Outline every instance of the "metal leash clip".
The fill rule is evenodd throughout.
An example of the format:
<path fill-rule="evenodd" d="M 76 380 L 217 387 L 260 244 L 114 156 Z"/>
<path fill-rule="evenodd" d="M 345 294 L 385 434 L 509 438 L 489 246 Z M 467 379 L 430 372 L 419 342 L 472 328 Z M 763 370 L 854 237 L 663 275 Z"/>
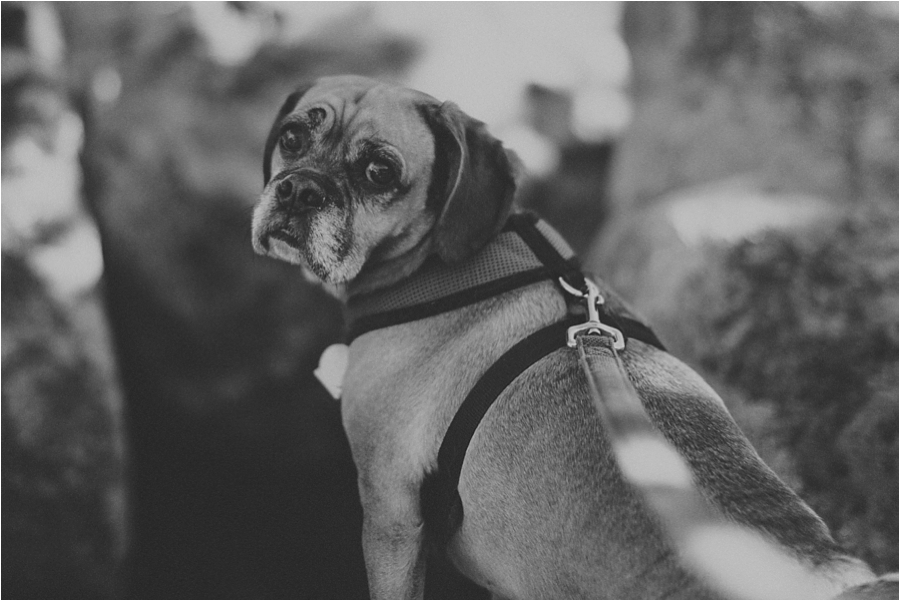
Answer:
<path fill-rule="evenodd" d="M 625 340 L 621 331 L 615 328 L 602 323 L 599 318 L 599 307 L 605 303 L 605 299 L 600 293 L 596 285 L 588 278 L 584 278 L 587 292 L 583 292 L 571 286 L 564 278 L 560 277 L 559 282 L 562 288 L 569 294 L 577 298 L 584 298 L 587 306 L 588 318 L 586 322 L 567 328 L 567 345 L 572 348 L 576 347 L 576 340 L 579 335 L 586 333 L 604 334 L 612 337 L 614 341 L 613 345 L 615 350 L 623 350 L 625 346 Z"/>

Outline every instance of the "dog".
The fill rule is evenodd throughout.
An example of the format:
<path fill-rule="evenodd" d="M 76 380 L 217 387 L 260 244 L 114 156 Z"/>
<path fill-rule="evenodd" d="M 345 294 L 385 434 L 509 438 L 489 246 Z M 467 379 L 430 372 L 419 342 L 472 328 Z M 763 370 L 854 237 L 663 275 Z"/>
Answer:
<path fill-rule="evenodd" d="M 585 380 L 571 349 L 561 347 L 527 368 L 504 389 L 478 425 L 466 451 L 458 484 L 461 518 L 444 540 L 433 540 L 422 502 L 423 487 L 435 472 L 443 437 L 466 395 L 490 366 L 523 338 L 566 317 L 569 308 L 555 281 L 541 280 L 443 312 L 364 331 L 352 341 L 341 397 L 343 423 L 358 471 L 359 491 L 364 511 L 363 546 L 371 595 L 376 598 L 422 598 L 427 557 L 436 545 L 464 575 L 501 598 L 719 598 L 714 586 L 684 565 L 662 526 L 618 469 L 608 434 L 592 405 Z M 514 208 L 517 163 L 482 123 L 424 93 L 355 76 L 322 77 L 287 97 L 266 140 L 263 192 L 253 214 L 252 243 L 258 253 L 296 264 L 347 304 L 402 287 L 425 270 L 463 272 L 500 238 Z M 821 582 L 816 594 L 831 595 L 874 578 L 864 563 L 842 554 L 822 521 L 765 466 L 731 419 L 718 395 L 691 369 L 656 346 L 632 338 L 621 353 L 622 363 L 653 423 L 690 467 L 700 493 L 726 520 L 761 534 Z M 610 312 L 630 317 L 628 309 L 600 280 L 598 285 Z"/>

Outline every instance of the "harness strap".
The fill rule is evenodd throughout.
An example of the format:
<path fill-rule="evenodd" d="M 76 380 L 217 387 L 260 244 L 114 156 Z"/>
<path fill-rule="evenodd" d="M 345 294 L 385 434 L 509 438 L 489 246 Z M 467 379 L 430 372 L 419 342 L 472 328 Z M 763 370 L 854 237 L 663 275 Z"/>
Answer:
<path fill-rule="evenodd" d="M 584 277 L 581 271 L 577 257 L 566 260 L 538 228 L 538 218 L 534 213 L 524 212 L 511 215 L 508 220 L 511 226 L 525 242 L 540 261 L 557 277 L 562 277 L 572 287 L 584 292 Z"/>
<path fill-rule="evenodd" d="M 557 349 L 567 348 L 566 335 L 568 328 L 583 321 L 583 316 L 571 316 L 535 332 L 516 344 L 490 366 L 470 391 L 458 410 L 447 430 L 438 453 L 437 470 L 427 475 L 422 486 L 421 506 L 429 539 L 442 548 L 461 523 L 463 507 L 457 490 L 462 467 L 469 444 L 483 417 L 502 392 L 520 375 L 531 366 Z M 652 332 L 647 336 L 648 328 L 635 320 L 622 317 L 619 321 L 626 339 L 633 338 L 661 348 Z"/>
<path fill-rule="evenodd" d="M 502 391 L 528 367 L 554 351 L 564 346 L 567 328 L 578 321 L 575 317 L 544 327 L 516 344 L 488 368 L 469 393 L 451 422 L 439 450 L 437 470 L 427 475 L 421 489 L 421 507 L 429 539 L 442 548 L 459 525 L 462 517 L 462 505 L 457 488 L 465 455 L 471 440 L 484 415 Z"/>
<path fill-rule="evenodd" d="M 367 332 L 436 315 L 470 305 L 507 292 L 546 280 L 552 280 L 564 275 L 579 289 L 577 260 L 572 250 L 555 230 L 532 213 L 511 214 L 497 238 L 478 254 L 459 264 L 447 265 L 436 256 L 431 257 L 405 282 L 387 289 L 352 297 L 347 302 L 348 331 L 346 336 L 348 344 L 357 337 Z"/>
<path fill-rule="evenodd" d="M 491 298 L 500 294 L 548 279 L 550 277 L 546 268 L 539 267 L 531 270 L 514 274 L 448 295 L 436 300 L 407 307 L 399 308 L 353 319 L 350 323 L 346 337 L 348 345 L 358 337 L 368 332 L 390 326 L 426 318 Z"/>
<path fill-rule="evenodd" d="M 587 291 L 585 276 L 580 267 L 577 257 L 566 259 L 550 242 L 541 230 L 542 223 L 535 213 L 525 212 L 511 215 L 508 224 L 525 242 L 538 259 L 546 266 L 554 278 L 563 278 L 567 284 L 583 293 Z M 641 322 L 620 316 L 607 310 L 601 305 L 600 310 L 603 321 L 615 327 L 629 337 L 636 338 L 665 351 L 664 346 L 652 330 Z"/>

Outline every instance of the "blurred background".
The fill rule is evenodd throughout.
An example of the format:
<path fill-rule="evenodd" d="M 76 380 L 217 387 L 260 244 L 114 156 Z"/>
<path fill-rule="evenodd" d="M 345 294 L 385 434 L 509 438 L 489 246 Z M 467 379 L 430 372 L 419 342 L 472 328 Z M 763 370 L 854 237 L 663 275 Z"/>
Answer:
<path fill-rule="evenodd" d="M 322 349 L 342 338 L 340 308 L 292 267 L 253 255 L 249 239 L 251 210 L 262 187 L 261 156 L 267 130 L 284 97 L 304 80 L 325 74 L 356 73 L 401 82 L 458 104 L 519 153 L 529 170 L 519 198 L 561 230 L 593 270 L 612 283 L 650 322 L 670 349 L 709 378 L 766 461 L 823 516 L 841 543 L 881 573 L 898 567 L 898 4 L 884 3 L 196 3 L 6 3 L 2 3 L 2 597 L 356 598 L 366 596 L 355 473 L 335 403 L 311 377 Z M 454 598 L 484 596 L 445 565 L 429 571 L 428 596 Z"/>

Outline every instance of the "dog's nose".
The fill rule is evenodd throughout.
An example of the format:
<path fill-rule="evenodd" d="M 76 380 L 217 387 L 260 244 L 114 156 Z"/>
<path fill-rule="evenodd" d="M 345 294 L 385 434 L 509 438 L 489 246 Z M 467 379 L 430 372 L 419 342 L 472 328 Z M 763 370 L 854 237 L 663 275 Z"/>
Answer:
<path fill-rule="evenodd" d="M 275 194 L 278 201 L 287 209 L 299 211 L 310 209 L 320 208 L 325 204 L 326 196 L 318 186 L 313 182 L 300 180 L 297 176 L 292 175 L 287 177 L 278 183 L 275 188 Z"/>
<path fill-rule="evenodd" d="M 291 199 L 293 195 L 294 186 L 292 181 L 289 179 L 285 179 L 277 184 L 276 189 L 276 194 L 279 201 L 285 202 Z"/>

